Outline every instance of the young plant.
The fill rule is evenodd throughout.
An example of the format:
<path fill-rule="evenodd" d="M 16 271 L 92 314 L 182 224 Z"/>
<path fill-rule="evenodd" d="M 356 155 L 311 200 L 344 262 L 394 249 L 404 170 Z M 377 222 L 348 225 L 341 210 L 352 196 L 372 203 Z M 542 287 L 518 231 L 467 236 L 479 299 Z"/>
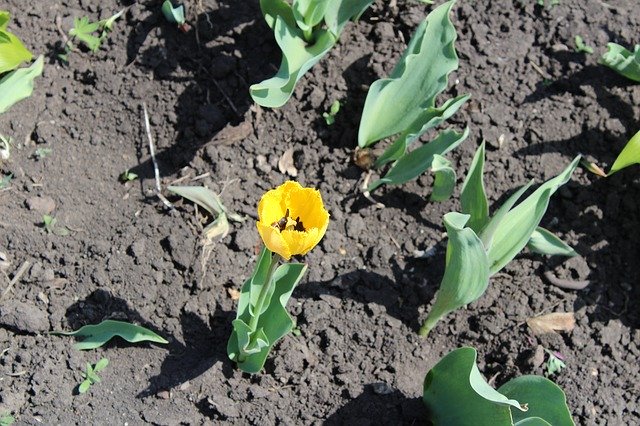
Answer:
<path fill-rule="evenodd" d="M 638 131 L 628 142 L 618 156 L 614 162 L 607 176 L 609 176 L 618 171 L 631 165 L 636 164 L 640 164 L 640 131 Z"/>
<path fill-rule="evenodd" d="M 0 415 L 0 426 L 10 426 L 15 423 L 15 418 L 9 413 L 11 412 L 5 412 L 1 414 Z"/>
<path fill-rule="evenodd" d="M 52 149 L 50 148 L 39 148 L 35 150 L 34 154 L 35 158 L 39 161 L 43 160 L 52 153 Z"/>
<path fill-rule="evenodd" d="M 75 331 L 71 332 L 53 332 L 50 334 L 68 336 L 73 336 L 84 339 L 74 344 L 74 348 L 78 350 L 85 350 L 94 349 L 100 347 L 116 336 L 118 336 L 131 343 L 146 341 L 163 344 L 169 343 L 163 338 L 147 328 L 126 322 L 113 320 L 103 320 L 100 324 L 94 325 L 86 325 Z"/>
<path fill-rule="evenodd" d="M 575 46 L 575 51 L 578 53 L 582 53 L 591 54 L 594 52 L 593 48 L 585 44 L 583 39 L 580 35 L 576 35 L 574 38 Z"/>
<path fill-rule="evenodd" d="M 395 140 L 373 164 L 376 169 L 390 162 L 395 162 L 383 178 L 373 182 L 367 189 L 369 193 L 384 184 L 401 184 L 416 178 L 429 169 L 436 170 L 435 192 L 440 193 L 440 199 L 449 197 L 455 181 L 455 172 L 442 156 L 463 142 L 468 135 L 468 128 L 462 134 L 450 130 L 439 134 L 430 142 L 410 152 L 408 148 L 424 134 L 449 118 L 469 99 L 469 95 L 463 95 L 448 100 L 437 108 L 435 104 L 436 97 L 447 88 L 449 74 L 458 68 L 458 59 L 455 49 L 456 31 L 450 19 L 450 12 L 456 0 L 451 0 L 435 8 L 418 28 L 389 78 L 378 80 L 372 84 L 366 99 L 358 134 L 359 148 L 364 149 L 385 138 L 393 136 Z"/>
<path fill-rule="evenodd" d="M 533 183 L 529 183 L 516 192 L 490 217 L 483 179 L 484 157 L 484 142 L 476 152 L 461 192 L 461 213 L 453 212 L 444 215 L 444 222 L 449 239 L 446 254 L 445 272 L 433 306 L 419 332 L 420 336 L 426 336 L 439 320 L 445 315 L 478 299 L 486 290 L 490 278 L 502 269 L 526 246 L 534 252 L 549 255 L 575 256 L 576 252 L 552 233 L 538 226 L 547 209 L 550 198 L 557 189 L 568 181 L 580 160 L 580 156 L 576 157 L 568 167 L 556 177 L 546 182 L 516 206 L 517 202 Z"/>
<path fill-rule="evenodd" d="M 0 10 L 0 74 L 16 69 L 22 62 L 30 61 L 33 57 L 31 53 L 24 45 L 19 38 L 7 30 L 10 19 L 10 12 Z"/>
<path fill-rule="evenodd" d="M 84 379 L 78 386 L 78 393 L 81 394 L 85 393 L 90 387 L 93 384 L 101 382 L 101 378 L 96 374 L 106 368 L 109 362 L 107 358 L 102 358 L 93 366 L 87 362 L 85 371 L 82 375 Z"/>
<path fill-rule="evenodd" d="M 601 58 L 600 63 L 614 70 L 620 74 L 636 82 L 640 82 L 640 44 L 636 45 L 635 46 L 633 53 L 622 46 L 615 43 L 608 43 L 607 46 L 608 50 Z"/>
<path fill-rule="evenodd" d="M 67 227 L 61 226 L 61 227 L 57 225 L 57 220 L 55 217 L 48 215 L 43 215 L 42 219 L 44 228 L 48 234 L 52 234 L 60 236 L 65 236 L 69 235 L 69 231 Z"/>
<path fill-rule="evenodd" d="M 562 356 L 558 353 L 545 349 L 549 357 L 547 363 L 547 377 L 558 373 L 563 369 L 567 367 L 563 360 Z"/>
<path fill-rule="evenodd" d="M 293 0 L 289 2 L 285 0 L 260 0 L 260 5 L 265 21 L 273 31 L 277 43 L 283 54 L 279 70 L 275 76 L 262 82 L 251 86 L 250 91 L 253 100 L 261 106 L 276 108 L 285 104 L 292 94 L 298 80 L 324 56 L 337 42 L 344 27 L 349 20 L 356 19 L 369 7 L 373 0 Z"/>
<path fill-rule="evenodd" d="M 126 9 L 122 10 L 108 18 L 95 22 L 91 22 L 88 17 L 74 18 L 74 26 L 69 32 L 70 38 L 65 44 L 65 49 L 63 53 L 57 56 L 62 60 L 67 62 L 68 54 L 75 49 L 73 42 L 76 39 L 85 45 L 91 52 L 96 52 L 100 47 L 103 41 L 105 41 L 112 30 L 115 21 L 123 15 Z"/>
<path fill-rule="evenodd" d="M 181 4 L 176 7 L 174 7 L 171 0 L 165 0 L 163 4 L 161 9 L 164 16 L 167 21 L 176 25 L 179 30 L 185 33 L 189 31 L 190 27 L 186 22 L 185 13 L 185 8 L 183 4 Z"/>
<path fill-rule="evenodd" d="M 294 324 L 285 307 L 297 283 L 302 279 L 307 267 L 302 263 L 288 263 L 292 256 L 304 255 L 317 245 L 324 235 L 329 224 L 329 215 L 325 208 L 319 191 L 312 188 L 304 188 L 296 182 L 289 181 L 264 194 L 258 206 L 258 231 L 265 245 L 260 254 L 252 277 L 245 282 L 241 290 L 236 319 L 232 322 L 233 330 L 227 346 L 229 358 L 237 363 L 241 370 L 248 373 L 256 373 L 261 370 L 268 355 L 275 343 L 293 329 Z"/>
<path fill-rule="evenodd" d="M 9 173 L 11 174 L 5 175 L 0 175 L 0 189 L 3 189 L 7 187 L 10 183 L 13 177 L 13 174 Z"/>
<path fill-rule="evenodd" d="M 329 111 L 323 113 L 323 117 L 325 120 L 326 124 L 330 126 L 330 125 L 334 124 L 335 120 L 335 116 L 337 115 L 340 110 L 341 105 L 340 101 L 336 100 L 332 104 Z"/>
<path fill-rule="evenodd" d="M 126 171 L 122 173 L 119 177 L 119 180 L 124 183 L 132 181 L 138 178 L 138 175 L 134 173 L 131 172 L 127 169 Z"/>
<path fill-rule="evenodd" d="M 487 383 L 476 366 L 477 351 L 469 346 L 452 351 L 440 360 L 426 375 L 423 387 L 423 400 L 428 410 L 430 423 L 436 426 L 461 425 L 472 424 L 476 426 L 517 426 L 534 425 L 575 426 L 566 402 L 566 397 L 561 388 L 547 378 L 531 375 L 520 376 L 509 381 L 496 390 Z"/>

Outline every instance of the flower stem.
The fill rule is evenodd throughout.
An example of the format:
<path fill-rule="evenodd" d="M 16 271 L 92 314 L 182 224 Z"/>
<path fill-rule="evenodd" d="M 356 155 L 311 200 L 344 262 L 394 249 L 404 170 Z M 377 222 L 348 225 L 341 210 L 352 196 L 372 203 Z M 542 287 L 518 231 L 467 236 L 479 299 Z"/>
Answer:
<path fill-rule="evenodd" d="M 276 254 L 271 256 L 269 267 L 266 278 L 266 282 L 263 284 L 261 289 L 253 311 L 254 313 L 248 325 L 251 331 L 255 331 L 259 320 L 260 316 L 266 297 L 270 292 L 271 287 L 275 284 L 274 273 L 279 263 L 281 256 Z"/>

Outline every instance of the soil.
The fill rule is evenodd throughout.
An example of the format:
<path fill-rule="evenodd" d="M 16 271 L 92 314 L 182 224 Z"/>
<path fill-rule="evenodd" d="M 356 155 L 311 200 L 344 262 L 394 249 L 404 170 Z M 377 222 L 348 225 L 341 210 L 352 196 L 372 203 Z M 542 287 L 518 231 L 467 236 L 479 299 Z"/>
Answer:
<path fill-rule="evenodd" d="M 374 196 L 387 207 L 379 209 L 359 193 L 365 174 L 351 160 L 367 88 L 376 79 L 388 75 L 413 31 L 432 7 L 416 1 L 378 2 L 355 24 L 348 24 L 338 45 L 300 81 L 290 102 L 279 110 L 262 109 L 253 104 L 247 86 L 275 74 L 281 55 L 255 1 L 205 0 L 187 3 L 191 31 L 183 33 L 163 20 L 158 2 L 8 0 L 1 7 L 13 12 L 12 28 L 32 51 L 44 54 L 48 62 L 32 96 L 0 117 L 0 132 L 15 141 L 10 160 L 0 164 L 1 173 L 14 175 L 9 188 L 0 192 L 0 249 L 11 263 L 3 269 L 10 279 L 26 261 L 29 266 L 0 304 L 0 411 L 12 411 L 19 424 L 418 424 L 427 421 L 421 397 L 423 375 L 446 353 L 465 344 L 479 349 L 479 370 L 497 386 L 520 374 L 545 374 L 539 346 L 563 354 L 567 368 L 552 378 L 564 389 L 577 425 L 640 425 L 640 329 L 639 251 L 640 181 L 635 167 L 603 180 L 582 169 L 553 198 L 542 224 L 576 247 L 581 256 L 567 261 L 524 253 L 495 277 L 484 297 L 444 319 L 425 341 L 416 334 L 443 276 L 445 240 L 442 214 L 459 209 L 458 192 L 446 203 L 428 203 L 432 178 L 428 175 L 401 187 L 383 188 Z M 486 187 L 493 206 L 531 178 L 539 182 L 555 175 L 579 152 L 602 166 L 610 165 L 627 140 L 639 129 L 640 88 L 596 62 L 610 40 L 628 46 L 640 42 L 640 10 L 633 0 L 590 0 L 541 6 L 535 1 L 459 1 L 454 9 L 461 68 L 451 76 L 447 97 L 470 92 L 473 98 L 450 122 L 458 130 L 469 124 L 472 137 L 450 155 L 461 181 L 480 141 L 487 140 Z M 300 183 L 320 189 L 333 219 L 323 242 L 305 258 L 310 269 L 288 304 L 300 333 L 288 335 L 273 350 L 262 374 L 241 374 L 227 358 L 226 345 L 235 311 L 234 292 L 252 272 L 260 242 L 254 224 L 259 196 L 289 178 L 278 171 L 278 159 L 292 147 Z M 200 233 L 206 218 L 189 203 L 165 193 L 176 207 L 169 211 L 154 194 L 155 181 L 142 114 L 143 103 L 149 112 L 162 184 L 205 185 L 218 192 L 228 208 L 248 217 L 219 242 L 205 247 Z M 108 318 L 125 319 L 151 328 L 170 340 L 169 345 L 131 344 L 116 340 L 95 351 L 74 351 L 71 338 L 48 335 L 49 330 L 70 330 Z M 63 41 L 55 20 L 67 31 L 74 16 L 107 17 L 126 5 L 130 7 L 99 52 L 70 52 L 68 65 L 57 59 Z M 535 314 L 574 311 L 578 325 L 570 332 L 535 337 L 524 322 Z M 104 356 L 110 360 L 100 382 L 80 396 L 75 390 L 86 362 L 94 363 Z M 543 277 L 548 270 L 560 278 L 591 281 L 584 291 L 569 291 L 553 286 Z M 66 237 L 49 233 L 41 226 L 43 214 L 50 214 L 71 231 Z M 335 99 L 344 102 L 334 124 L 328 127 L 322 116 Z M 592 56 L 574 52 L 574 35 L 581 35 L 596 51 Z M 124 184 L 117 177 L 128 169 L 140 178 Z M 36 155 L 42 147 L 52 150 L 47 156 Z"/>

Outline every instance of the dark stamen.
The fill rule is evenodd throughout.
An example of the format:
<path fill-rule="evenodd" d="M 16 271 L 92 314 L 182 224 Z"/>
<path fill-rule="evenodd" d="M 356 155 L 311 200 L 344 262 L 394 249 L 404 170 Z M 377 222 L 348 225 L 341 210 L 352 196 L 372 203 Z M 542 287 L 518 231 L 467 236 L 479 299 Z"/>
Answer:
<path fill-rule="evenodd" d="M 297 231 L 304 232 L 305 230 L 303 223 L 300 220 L 299 216 L 294 220 L 296 221 L 296 225 L 294 226 L 294 230 Z"/>
<path fill-rule="evenodd" d="M 276 228 L 282 231 L 286 229 L 287 222 L 288 224 L 289 209 L 287 209 L 284 217 L 282 218 L 278 221 L 273 223 L 271 226 Z"/>

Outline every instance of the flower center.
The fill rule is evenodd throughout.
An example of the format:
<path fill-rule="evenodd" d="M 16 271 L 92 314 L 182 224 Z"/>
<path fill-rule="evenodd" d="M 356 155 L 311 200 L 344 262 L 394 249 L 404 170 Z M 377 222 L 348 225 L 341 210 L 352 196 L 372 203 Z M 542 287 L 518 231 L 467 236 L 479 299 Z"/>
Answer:
<path fill-rule="evenodd" d="M 271 226 L 280 230 L 281 232 L 287 229 L 292 229 L 301 232 L 305 232 L 306 230 L 302 222 L 298 216 L 295 220 L 289 217 L 289 209 L 287 209 L 284 217 L 277 221 L 271 224 Z"/>

